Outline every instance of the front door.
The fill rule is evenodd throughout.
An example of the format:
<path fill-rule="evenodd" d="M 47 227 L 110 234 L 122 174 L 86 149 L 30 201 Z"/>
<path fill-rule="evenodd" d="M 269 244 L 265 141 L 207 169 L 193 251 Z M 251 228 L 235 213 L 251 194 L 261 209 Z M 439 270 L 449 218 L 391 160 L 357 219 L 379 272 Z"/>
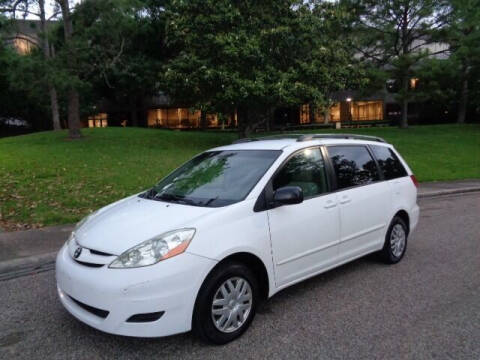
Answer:
<path fill-rule="evenodd" d="M 312 275 L 334 263 L 337 257 L 337 247 L 339 239 L 339 211 L 335 194 L 330 194 L 324 160 L 320 148 L 316 147 L 299 150 L 289 159 L 274 177 L 271 184 L 273 191 L 284 186 L 298 186 L 302 188 L 304 195 L 304 201 L 299 204 L 281 206 L 268 210 L 269 223 L 271 236 L 272 250 L 276 276 L 276 286 L 282 287 Z"/>

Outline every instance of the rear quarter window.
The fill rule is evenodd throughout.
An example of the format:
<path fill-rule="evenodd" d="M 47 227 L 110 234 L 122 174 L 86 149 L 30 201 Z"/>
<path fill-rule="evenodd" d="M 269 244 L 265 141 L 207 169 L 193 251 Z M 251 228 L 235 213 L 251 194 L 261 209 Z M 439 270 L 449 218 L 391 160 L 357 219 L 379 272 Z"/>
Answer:
<path fill-rule="evenodd" d="M 406 170 L 394 152 L 389 148 L 384 146 L 380 146 L 373 145 L 371 148 L 377 160 L 381 170 L 383 172 L 385 180 L 389 180 L 397 178 L 406 176 L 408 175 Z"/>

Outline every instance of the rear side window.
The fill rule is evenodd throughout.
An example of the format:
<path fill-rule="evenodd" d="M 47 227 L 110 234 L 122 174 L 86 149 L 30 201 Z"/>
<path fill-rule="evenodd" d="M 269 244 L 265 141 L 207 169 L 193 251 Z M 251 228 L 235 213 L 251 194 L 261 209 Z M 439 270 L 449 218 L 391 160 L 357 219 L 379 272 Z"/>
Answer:
<path fill-rule="evenodd" d="M 378 168 L 374 160 L 365 146 L 328 146 L 328 152 L 334 167 L 338 189 L 341 189 L 355 186 L 368 184 L 375 181 L 379 180 Z"/>
<path fill-rule="evenodd" d="M 291 157 L 275 177 L 273 180 L 273 190 L 286 186 L 298 186 L 303 189 L 304 198 L 312 197 L 327 192 L 328 190 L 325 167 L 322 155 L 319 148 L 309 148 L 300 151 Z"/>
<path fill-rule="evenodd" d="M 382 146 L 370 146 L 375 156 L 384 175 L 385 180 L 389 180 L 401 177 L 408 176 L 407 172 L 396 155 L 390 148 Z"/>

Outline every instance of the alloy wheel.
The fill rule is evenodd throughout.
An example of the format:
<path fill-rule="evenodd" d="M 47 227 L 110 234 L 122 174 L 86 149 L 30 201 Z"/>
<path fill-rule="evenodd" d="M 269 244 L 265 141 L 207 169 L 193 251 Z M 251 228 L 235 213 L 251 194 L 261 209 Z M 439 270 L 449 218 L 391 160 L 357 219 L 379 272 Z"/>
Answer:
<path fill-rule="evenodd" d="M 246 279 L 239 277 L 232 277 L 221 284 L 214 296 L 211 309 L 211 317 L 216 328 L 223 333 L 230 333 L 235 331 L 242 327 L 251 312 L 253 301 L 251 286 Z"/>
<path fill-rule="evenodd" d="M 391 251 L 394 256 L 398 258 L 402 255 L 405 248 L 406 240 L 406 234 L 405 230 L 402 225 L 397 223 L 393 226 L 390 237 L 390 243 Z"/>

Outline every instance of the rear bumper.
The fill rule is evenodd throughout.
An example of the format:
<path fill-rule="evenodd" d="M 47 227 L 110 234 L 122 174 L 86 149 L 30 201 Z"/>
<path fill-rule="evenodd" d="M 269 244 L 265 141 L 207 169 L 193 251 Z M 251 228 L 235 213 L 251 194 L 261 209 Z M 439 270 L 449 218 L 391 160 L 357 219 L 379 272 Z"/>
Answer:
<path fill-rule="evenodd" d="M 81 321 L 104 332 L 121 335 L 143 337 L 154 337 L 172 335 L 190 330 L 194 304 L 199 289 L 208 272 L 215 266 L 216 262 L 206 258 L 186 253 L 148 267 L 132 269 L 110 269 L 106 266 L 99 268 L 91 268 L 74 262 L 64 246 L 57 256 L 56 267 L 57 289 L 60 300 L 65 308 L 74 316 Z M 149 322 L 126 322 L 132 315 L 165 312 L 158 320 Z M 92 307 L 100 311 L 91 310 L 87 307 Z M 102 316 L 107 312 L 106 317 Z"/>

